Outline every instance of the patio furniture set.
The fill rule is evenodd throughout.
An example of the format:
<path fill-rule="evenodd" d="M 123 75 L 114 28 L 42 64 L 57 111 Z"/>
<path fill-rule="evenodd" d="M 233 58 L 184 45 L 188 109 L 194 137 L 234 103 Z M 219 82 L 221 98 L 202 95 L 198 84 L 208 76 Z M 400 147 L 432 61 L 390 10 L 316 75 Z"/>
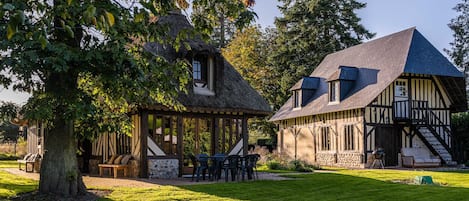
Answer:
<path fill-rule="evenodd" d="M 258 179 L 257 170 L 257 162 L 260 158 L 260 154 L 251 154 L 244 156 L 234 155 L 216 154 L 212 156 L 208 156 L 207 154 L 199 154 L 196 156 L 190 155 L 191 160 L 194 166 L 192 177 L 192 181 L 196 179 L 197 183 L 199 181 L 201 176 L 204 181 L 208 172 L 208 179 L 213 181 L 221 179 L 222 174 L 227 183 L 230 175 L 233 182 L 241 178 L 244 182 L 246 175 L 248 180 L 254 179 Z"/>

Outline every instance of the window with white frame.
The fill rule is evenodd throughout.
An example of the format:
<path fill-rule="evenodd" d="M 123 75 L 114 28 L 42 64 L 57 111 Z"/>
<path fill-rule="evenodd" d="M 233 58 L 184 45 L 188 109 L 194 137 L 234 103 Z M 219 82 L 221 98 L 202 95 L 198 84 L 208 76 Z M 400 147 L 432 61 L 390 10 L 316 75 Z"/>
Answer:
<path fill-rule="evenodd" d="M 344 150 L 355 150 L 354 135 L 354 126 L 352 125 L 345 125 L 344 128 Z"/>
<path fill-rule="evenodd" d="M 329 83 L 329 102 L 339 102 L 339 81 L 333 81 Z"/>
<path fill-rule="evenodd" d="M 192 65 L 192 69 L 194 88 L 194 92 L 195 94 L 204 95 L 215 95 L 214 90 L 214 61 L 213 57 L 206 55 L 197 55 L 193 58 Z"/>
<path fill-rule="evenodd" d="M 301 107 L 301 99 L 300 90 L 294 90 L 293 93 L 293 107 L 296 108 L 297 108 Z"/>
<path fill-rule="evenodd" d="M 326 151 L 331 150 L 331 145 L 330 128 L 328 127 L 323 127 L 319 128 L 321 129 L 321 150 Z"/>

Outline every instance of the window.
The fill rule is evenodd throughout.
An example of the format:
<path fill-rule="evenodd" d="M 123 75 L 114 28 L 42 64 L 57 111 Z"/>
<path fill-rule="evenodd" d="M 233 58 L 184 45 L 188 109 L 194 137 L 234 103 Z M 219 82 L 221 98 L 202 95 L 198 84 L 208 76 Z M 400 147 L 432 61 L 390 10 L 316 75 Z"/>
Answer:
<path fill-rule="evenodd" d="M 344 150 L 355 150 L 354 139 L 354 126 L 352 125 L 345 125 L 344 128 Z"/>
<path fill-rule="evenodd" d="M 201 80 L 202 76 L 201 78 L 201 65 L 200 61 L 194 60 L 193 63 L 193 79 L 196 80 Z"/>
<path fill-rule="evenodd" d="M 339 81 L 332 81 L 334 82 L 330 82 L 329 87 L 329 102 L 338 102 L 339 100 Z"/>
<path fill-rule="evenodd" d="M 407 80 L 402 80 L 400 79 L 395 82 L 395 96 L 398 97 L 408 97 L 407 88 Z"/>
<path fill-rule="evenodd" d="M 299 108 L 301 105 L 300 96 L 300 92 L 299 90 L 295 90 L 294 92 L 293 90 L 293 103 L 294 108 Z"/>
<path fill-rule="evenodd" d="M 329 131 L 329 127 L 322 127 L 321 130 L 321 150 L 331 150 L 331 140 Z"/>
<path fill-rule="evenodd" d="M 197 55 L 193 58 L 192 65 L 193 80 L 194 88 L 194 92 L 195 94 L 204 95 L 215 95 L 214 90 L 214 64 L 213 57 L 206 55 Z"/>

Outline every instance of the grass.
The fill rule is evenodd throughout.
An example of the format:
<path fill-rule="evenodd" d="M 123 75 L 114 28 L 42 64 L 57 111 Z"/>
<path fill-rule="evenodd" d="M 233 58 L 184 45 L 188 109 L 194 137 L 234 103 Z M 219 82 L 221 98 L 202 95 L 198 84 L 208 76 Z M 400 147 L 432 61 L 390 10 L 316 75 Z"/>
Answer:
<path fill-rule="evenodd" d="M 158 186 L 150 188 L 124 187 L 105 189 L 113 191 L 108 195 L 101 200 L 223 200 L 257 200 L 261 201 L 268 200 L 350 200 L 411 200 L 415 201 L 424 200 L 469 200 L 469 172 L 445 172 L 394 170 L 347 170 L 339 169 L 330 173 L 296 174 L 287 176 L 296 180 L 273 181 L 235 182 L 181 186 Z M 23 192 L 34 191 L 37 187 L 37 182 L 9 174 L 0 170 L 0 200 L 10 197 Z M 411 180 L 416 176 L 428 175 L 433 177 L 434 182 L 440 185 L 412 185 L 394 182 L 398 181 Z M 0 167 L 17 167 L 11 162 L 0 161 Z"/>
<path fill-rule="evenodd" d="M 15 196 L 21 193 L 29 192 L 33 191 L 37 189 L 38 182 L 36 181 L 19 176 L 11 174 L 0 169 L 0 200 L 14 196 Z M 16 161 L 0 161 L 0 168 L 14 168 L 18 165 Z"/>
<path fill-rule="evenodd" d="M 15 160 L 3 160 L 5 161 L 0 161 L 0 168 L 13 168 L 18 167 L 18 162 Z"/>

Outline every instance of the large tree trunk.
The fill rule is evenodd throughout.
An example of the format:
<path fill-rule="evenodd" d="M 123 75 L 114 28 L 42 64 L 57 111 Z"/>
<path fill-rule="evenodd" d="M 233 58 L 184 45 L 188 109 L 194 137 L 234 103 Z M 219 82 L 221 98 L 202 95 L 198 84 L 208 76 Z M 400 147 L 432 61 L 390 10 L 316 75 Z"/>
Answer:
<path fill-rule="evenodd" d="M 78 164 L 76 155 L 77 147 L 77 142 L 73 130 L 73 121 L 67 121 L 62 118 L 55 121 L 52 130 L 51 128 L 45 137 L 45 152 L 41 167 L 39 190 L 42 193 L 52 193 L 68 197 L 69 196 L 74 196 L 86 193 L 86 188 L 83 182 L 81 174 L 78 168 Z"/>

